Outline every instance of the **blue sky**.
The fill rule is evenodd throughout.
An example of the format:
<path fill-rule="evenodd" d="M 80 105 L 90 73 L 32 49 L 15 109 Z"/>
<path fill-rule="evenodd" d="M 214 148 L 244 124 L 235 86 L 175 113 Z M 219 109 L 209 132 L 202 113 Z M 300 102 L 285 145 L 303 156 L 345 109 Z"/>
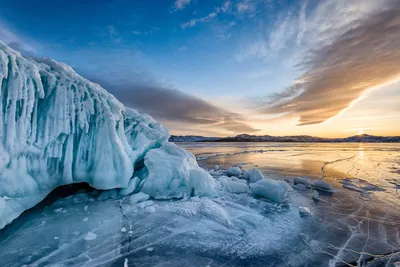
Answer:
<path fill-rule="evenodd" d="M 174 1 L 13 1 L 7 1 L 1 11 L 3 23 L 12 28 L 20 35 L 33 39 L 37 44 L 35 48 L 38 55 L 63 61 L 81 71 L 94 71 L 111 63 L 111 68 L 122 75 L 129 75 L 129 73 L 146 72 L 158 81 L 169 84 L 185 92 L 209 97 L 222 95 L 233 96 L 241 96 L 245 90 L 247 94 L 258 94 L 279 89 L 291 82 L 292 74 L 282 75 L 283 66 L 278 56 L 267 62 L 262 59 L 236 60 L 242 49 L 262 32 L 259 27 L 271 25 L 280 12 L 284 12 L 288 4 L 279 5 L 268 16 L 251 9 L 238 12 L 238 4 L 231 1 L 193 1 L 189 3 L 182 1 L 181 9 L 176 9 Z M 186 22 L 195 21 L 196 25 L 184 27 Z M 211 14 L 212 18 L 201 20 Z"/>
<path fill-rule="evenodd" d="M 377 26 L 388 10 L 399 10 L 395 0 L 385 0 L 379 4 L 361 0 L 350 1 L 282 0 L 232 0 L 212 1 L 208 0 L 132 1 L 53 1 L 3 0 L 0 6 L 0 39 L 27 54 L 55 59 L 69 64 L 79 73 L 101 84 L 122 100 L 127 95 L 132 98 L 141 92 L 162 89 L 169 94 L 179 93 L 166 108 L 178 105 L 182 97 L 198 104 L 200 110 L 193 110 L 190 118 L 180 118 L 160 115 L 168 111 L 154 109 L 150 104 L 143 105 L 134 99 L 126 104 L 147 112 L 164 122 L 175 133 L 185 133 L 192 128 L 193 119 L 214 117 L 208 109 L 219 115 L 211 120 L 210 125 L 200 123 L 196 131 L 207 135 L 218 134 L 224 135 L 247 132 L 269 133 L 276 117 L 287 119 L 294 126 L 298 125 L 319 124 L 338 114 L 361 96 L 369 88 L 361 88 L 356 94 L 350 93 L 344 102 L 321 111 L 320 107 L 305 111 L 304 107 L 286 110 L 288 106 L 297 106 L 305 101 L 308 107 L 315 106 L 314 100 L 310 95 L 331 96 L 338 87 L 322 86 L 314 88 L 320 81 L 306 85 L 300 81 L 312 76 L 314 67 L 321 63 L 319 59 L 323 53 L 357 27 L 361 28 L 375 17 Z M 388 76 L 370 83 L 369 87 L 393 80 L 396 73 L 388 69 Z M 375 60 L 381 61 L 387 55 L 380 51 L 374 51 L 374 47 L 366 47 L 377 56 Z M 388 43 L 396 43 L 397 39 L 390 34 L 379 37 Z M 277 106 L 271 103 L 286 103 L 298 97 L 302 98 L 294 104 Z M 295 133 L 307 133 L 307 127 L 297 127 Z M 361 65 L 369 62 L 358 62 L 364 72 L 359 77 L 369 73 Z M 330 52 L 338 54 L 338 58 L 347 52 L 343 50 Z M 306 60 L 311 50 L 312 65 Z M 215 130 L 208 132 L 203 129 L 209 126 Z M 387 16 L 397 17 L 399 13 L 392 13 Z M 379 33 L 370 32 L 371 39 Z M 327 115 L 315 116 L 319 112 Z M 338 68 L 343 67 L 331 62 Z"/>

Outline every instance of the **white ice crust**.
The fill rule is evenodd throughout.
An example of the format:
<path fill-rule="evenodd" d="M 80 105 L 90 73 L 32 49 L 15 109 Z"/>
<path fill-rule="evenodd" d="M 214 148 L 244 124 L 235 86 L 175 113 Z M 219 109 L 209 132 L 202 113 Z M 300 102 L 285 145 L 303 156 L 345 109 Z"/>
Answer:
<path fill-rule="evenodd" d="M 153 197 L 162 199 L 194 196 L 214 196 L 215 192 L 212 177 L 198 166 L 194 156 L 168 141 L 169 133 L 149 116 L 123 106 L 118 100 L 97 84 L 93 83 L 78 75 L 71 67 L 53 60 L 27 58 L 0 42 L 0 78 L 1 83 L 0 106 L 0 229 L 40 201 L 57 186 L 81 182 L 85 182 L 98 189 L 126 188 L 121 194 L 143 191 Z M 129 182 L 134 176 L 140 179 Z"/>

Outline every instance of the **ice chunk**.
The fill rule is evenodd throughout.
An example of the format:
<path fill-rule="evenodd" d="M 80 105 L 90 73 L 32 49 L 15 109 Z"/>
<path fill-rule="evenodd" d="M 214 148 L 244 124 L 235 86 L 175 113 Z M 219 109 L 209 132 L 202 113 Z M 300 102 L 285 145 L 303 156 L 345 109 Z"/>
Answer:
<path fill-rule="evenodd" d="M 319 199 L 319 194 L 317 190 L 313 190 L 312 199 L 316 201 L 320 200 Z"/>
<path fill-rule="evenodd" d="M 160 148 L 154 149 L 148 152 L 145 157 L 145 165 L 148 172 L 148 176 L 145 181 L 141 190 L 142 191 L 157 199 L 180 198 L 192 196 L 209 196 L 211 197 L 218 196 L 214 188 L 214 180 L 208 172 L 198 167 L 195 157 L 190 153 L 180 148 L 172 143 L 164 143 Z"/>
<path fill-rule="evenodd" d="M 0 41 L 0 82 L 2 86 L 0 96 L 0 196 L 10 198 L 4 201 L 0 200 L 0 229 L 40 201 L 55 188 L 62 185 L 84 182 L 97 189 L 121 189 L 119 193 L 128 194 L 137 190 L 138 180 L 130 181 L 132 177 L 137 177 L 144 184 L 143 191 L 156 198 L 179 198 L 190 195 L 209 196 L 216 195 L 212 177 L 200 168 L 192 155 L 168 141 L 169 133 L 149 116 L 125 107 L 114 97 L 97 84 L 92 83 L 79 75 L 69 66 L 50 59 L 26 58 Z"/>
<path fill-rule="evenodd" d="M 86 236 L 85 235 L 85 240 L 92 240 L 96 239 L 97 236 L 98 235 L 92 232 L 88 232 Z"/>
<path fill-rule="evenodd" d="M 153 201 L 149 200 L 147 201 L 145 201 L 138 204 L 138 207 L 142 209 L 144 209 L 144 208 L 152 206 L 154 203 Z"/>
<path fill-rule="evenodd" d="M 149 199 L 150 196 L 149 195 L 142 192 L 138 192 L 140 193 L 135 194 L 130 197 L 130 203 L 134 205 L 135 204 L 139 202 L 145 201 Z"/>
<path fill-rule="evenodd" d="M 259 197 L 263 197 L 272 201 L 280 203 L 286 195 L 289 188 L 288 184 L 282 181 L 278 181 L 270 179 L 264 179 L 256 182 L 250 185 L 251 190 L 253 195 Z"/>
<path fill-rule="evenodd" d="M 134 178 L 130 180 L 127 188 L 124 188 L 120 190 L 119 194 L 122 195 L 128 195 L 134 192 L 138 186 L 140 182 L 140 179 L 138 177 L 134 177 Z"/>
<path fill-rule="evenodd" d="M 249 180 L 250 184 L 251 183 L 257 182 L 259 180 L 264 179 L 264 175 L 256 168 L 251 168 L 243 173 L 244 178 L 248 180 Z"/>
<path fill-rule="evenodd" d="M 145 210 L 146 212 L 150 213 L 154 213 L 156 210 L 154 206 L 148 206 L 150 207 L 146 207 Z"/>
<path fill-rule="evenodd" d="M 311 216 L 311 212 L 309 208 L 307 207 L 300 206 L 299 209 L 299 211 L 300 217 L 304 217 Z"/>
<path fill-rule="evenodd" d="M 246 183 L 244 183 L 237 181 L 230 181 L 226 179 L 224 180 L 222 180 L 221 183 L 225 190 L 226 190 L 231 193 L 247 193 L 248 191 L 248 187 Z"/>
<path fill-rule="evenodd" d="M 306 186 L 306 187 L 310 187 L 312 184 L 312 183 L 309 179 L 301 177 L 295 177 L 293 181 L 295 185 L 298 184 L 302 184 Z"/>
<path fill-rule="evenodd" d="M 242 173 L 241 169 L 238 167 L 230 167 L 229 169 L 228 167 L 227 174 L 229 176 L 240 176 Z"/>
<path fill-rule="evenodd" d="M 332 191 L 332 186 L 328 183 L 324 181 L 320 180 L 316 180 L 318 181 L 315 181 L 313 185 L 314 185 L 314 188 L 325 191 Z"/>

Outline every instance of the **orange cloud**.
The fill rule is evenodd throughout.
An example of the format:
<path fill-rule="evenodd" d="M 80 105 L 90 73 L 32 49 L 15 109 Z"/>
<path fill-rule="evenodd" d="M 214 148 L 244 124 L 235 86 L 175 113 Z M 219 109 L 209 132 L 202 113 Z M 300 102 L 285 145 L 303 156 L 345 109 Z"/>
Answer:
<path fill-rule="evenodd" d="M 354 22 L 354 26 L 346 30 L 333 41 L 317 49 L 309 51 L 308 56 L 304 57 L 298 66 L 305 72 L 299 77 L 298 82 L 283 92 L 275 96 L 273 104 L 267 102 L 257 111 L 261 113 L 276 114 L 281 113 L 291 117 L 295 116 L 299 118 L 299 125 L 317 124 L 335 116 L 348 107 L 368 89 L 399 78 L 400 74 L 400 6 L 398 1 L 388 1 L 389 4 L 367 17 Z"/>

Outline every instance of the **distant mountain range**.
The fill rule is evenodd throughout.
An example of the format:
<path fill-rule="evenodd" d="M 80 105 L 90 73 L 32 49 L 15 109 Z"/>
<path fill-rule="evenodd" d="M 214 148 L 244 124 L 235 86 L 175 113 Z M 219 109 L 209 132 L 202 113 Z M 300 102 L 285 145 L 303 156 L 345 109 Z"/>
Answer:
<path fill-rule="evenodd" d="M 400 136 L 375 136 L 366 134 L 358 135 L 353 136 L 344 138 L 323 138 L 304 135 L 296 136 L 276 136 L 264 135 L 260 136 L 256 135 L 241 134 L 233 137 L 209 137 L 189 135 L 187 136 L 176 136 L 172 135 L 168 141 L 175 142 L 338 142 L 336 143 L 345 142 L 353 142 L 382 143 L 391 143 L 400 142 Z"/>

